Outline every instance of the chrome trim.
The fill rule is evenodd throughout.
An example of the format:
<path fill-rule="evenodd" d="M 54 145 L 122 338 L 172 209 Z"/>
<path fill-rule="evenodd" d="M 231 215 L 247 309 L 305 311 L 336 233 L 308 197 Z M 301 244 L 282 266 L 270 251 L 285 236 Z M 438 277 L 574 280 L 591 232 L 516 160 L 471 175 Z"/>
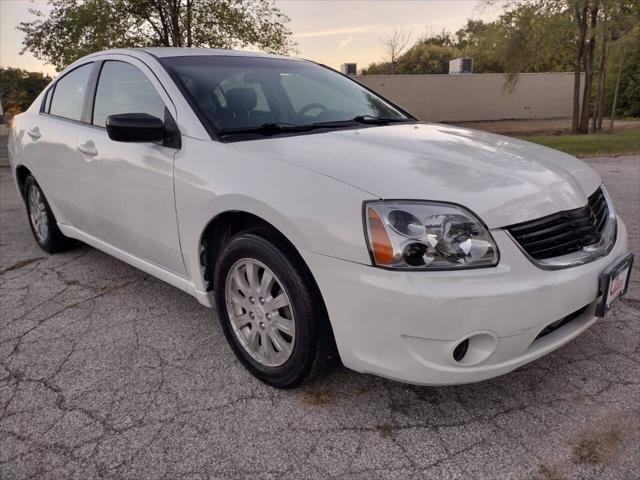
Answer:
<path fill-rule="evenodd" d="M 529 261 L 539 268 L 545 270 L 558 270 L 586 264 L 608 255 L 616 244 L 617 240 L 617 218 L 613 204 L 609 195 L 605 187 L 601 184 L 598 188 L 602 190 L 607 206 L 609 214 L 607 223 L 604 229 L 600 241 L 596 244 L 585 247 L 582 250 L 561 256 L 538 260 L 529 255 L 520 244 L 512 235 L 507 228 L 502 229 L 507 235 L 517 246 Z"/>

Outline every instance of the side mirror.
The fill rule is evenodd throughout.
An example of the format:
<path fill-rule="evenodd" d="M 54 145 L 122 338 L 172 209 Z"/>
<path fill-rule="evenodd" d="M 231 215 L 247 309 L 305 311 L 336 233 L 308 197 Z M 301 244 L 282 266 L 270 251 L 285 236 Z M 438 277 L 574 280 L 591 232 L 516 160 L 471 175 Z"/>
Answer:
<path fill-rule="evenodd" d="M 162 120 L 149 114 L 141 113 L 128 113 L 124 114 L 117 114 L 108 116 L 106 120 L 106 129 L 110 139 L 119 142 L 156 142 L 164 139 L 165 133 L 164 124 Z"/>

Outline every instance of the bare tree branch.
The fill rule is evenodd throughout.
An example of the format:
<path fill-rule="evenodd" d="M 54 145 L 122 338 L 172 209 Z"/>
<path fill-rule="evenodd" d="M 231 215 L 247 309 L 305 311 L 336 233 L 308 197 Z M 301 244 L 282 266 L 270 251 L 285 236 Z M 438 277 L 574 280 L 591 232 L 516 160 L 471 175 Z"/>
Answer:
<path fill-rule="evenodd" d="M 380 41 L 386 47 L 387 57 L 389 60 L 391 67 L 391 75 L 395 75 L 395 69 L 398 62 L 399 58 L 404 52 L 410 41 L 412 33 L 411 31 L 406 31 L 402 25 L 398 27 L 394 27 L 392 35 Z"/>

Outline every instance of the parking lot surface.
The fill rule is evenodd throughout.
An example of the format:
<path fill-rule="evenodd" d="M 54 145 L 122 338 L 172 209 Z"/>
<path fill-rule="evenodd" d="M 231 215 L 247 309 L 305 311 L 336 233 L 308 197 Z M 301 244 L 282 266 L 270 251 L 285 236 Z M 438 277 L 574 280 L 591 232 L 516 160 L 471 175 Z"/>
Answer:
<path fill-rule="evenodd" d="M 315 382 L 293 391 L 279 391 L 265 386 L 245 372 L 227 346 L 214 311 L 199 305 L 194 298 L 86 245 L 53 257 L 40 251 L 31 237 L 24 208 L 6 166 L 0 168 L 0 478 L 5 479 L 275 479 L 548 479 L 638 479 L 640 463 L 640 260 L 636 264 L 628 296 L 615 310 L 570 344 L 506 376 L 477 384 L 451 387 L 420 387 L 401 384 L 339 368 Z M 621 215 L 628 224 L 632 249 L 640 253 L 640 157 L 588 159 L 603 177 Z"/>

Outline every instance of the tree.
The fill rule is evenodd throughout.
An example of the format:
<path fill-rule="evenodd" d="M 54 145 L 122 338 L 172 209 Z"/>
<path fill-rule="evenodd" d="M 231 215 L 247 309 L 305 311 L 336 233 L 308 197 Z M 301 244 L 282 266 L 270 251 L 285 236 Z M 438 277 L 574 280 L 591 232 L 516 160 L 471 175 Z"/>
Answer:
<path fill-rule="evenodd" d="M 480 24 L 470 21 L 467 27 L 472 29 L 470 33 L 464 29 L 456 33 L 458 37 L 466 40 L 464 51 L 465 55 L 474 57 L 474 70 L 479 73 L 489 71 L 506 73 L 505 90 L 511 90 L 515 87 L 520 73 L 531 72 L 565 71 L 571 68 L 571 48 L 572 40 L 570 26 L 570 18 L 563 12 L 550 8 L 541 8 L 537 5 L 524 3 L 504 11 L 496 21 L 486 24 Z"/>
<path fill-rule="evenodd" d="M 572 117 L 572 133 L 578 133 L 580 126 L 580 87 L 581 81 L 582 63 L 584 59 L 584 55 L 587 31 L 587 22 L 589 9 L 587 3 L 582 2 L 582 6 L 577 2 L 573 4 L 574 18 L 578 32 L 577 41 L 577 47 L 574 68 L 573 114 Z"/>
<path fill-rule="evenodd" d="M 583 62 L 585 73 L 585 82 L 583 94 L 582 107 L 578 129 L 579 133 L 589 133 L 589 125 L 592 87 L 593 83 L 594 69 L 595 51 L 597 34 L 596 29 L 598 20 L 599 6 L 599 2 L 596 1 L 592 4 L 588 5 L 588 11 L 590 18 L 588 48 L 583 49 L 584 57 Z M 587 4 L 591 3 L 587 1 Z"/>
<path fill-rule="evenodd" d="M 440 33 L 424 36 L 417 43 L 428 44 L 443 47 L 457 47 L 456 37 L 452 34 L 443 29 Z"/>
<path fill-rule="evenodd" d="M 595 102 L 592 123 L 592 131 L 601 131 L 606 106 L 608 81 L 608 73 L 615 74 L 608 69 L 612 48 L 617 52 L 623 51 L 621 62 L 613 62 L 615 66 L 624 64 L 626 56 L 625 47 L 628 47 L 633 35 L 632 31 L 637 24 L 640 11 L 633 12 L 633 5 L 629 2 L 625 2 L 617 0 L 601 0 L 600 10 L 601 18 L 599 22 L 600 38 L 600 62 L 598 70 L 598 87 Z M 636 61 L 633 65 L 637 68 L 640 66 Z M 618 85 L 616 81 L 616 89 Z"/>
<path fill-rule="evenodd" d="M 442 46 L 436 43 L 432 43 L 427 39 L 418 42 L 397 59 L 396 64 L 393 69 L 394 74 L 408 75 L 417 74 L 441 74 L 448 73 L 448 66 L 451 59 L 462 56 L 461 50 L 454 47 Z M 362 75 L 381 75 L 388 74 L 391 69 L 391 62 L 372 63 L 361 71 Z"/>
<path fill-rule="evenodd" d="M 481 20 L 475 20 L 469 19 L 464 27 L 456 32 L 455 36 L 457 40 L 455 46 L 461 50 L 465 55 L 473 58 L 473 68 L 475 73 L 499 73 L 503 72 L 501 56 L 498 52 L 498 48 L 501 44 L 501 40 L 504 36 L 496 22 L 485 22 Z"/>
<path fill-rule="evenodd" d="M 361 71 L 361 75 L 387 75 L 391 70 L 391 66 L 390 62 L 380 62 L 376 63 L 374 62 L 365 67 Z"/>
<path fill-rule="evenodd" d="M 410 48 L 400 55 L 394 55 L 394 61 L 388 61 L 370 64 L 361 71 L 362 75 L 380 75 L 389 73 L 406 75 L 413 74 L 433 74 L 448 73 L 448 62 L 453 58 L 461 56 L 461 51 L 454 46 L 455 40 L 452 34 L 443 31 L 435 35 L 422 37 Z M 403 46 L 400 51 L 404 50 L 407 46 Z M 397 44 L 402 45 L 403 41 Z"/>
<path fill-rule="evenodd" d="M 592 131 L 598 131 L 602 129 L 602 124 L 604 109 L 604 98 L 606 79 L 606 66 L 608 57 L 609 43 L 609 36 L 606 24 L 606 16 L 605 19 L 605 26 L 602 31 L 602 37 L 600 49 L 600 60 L 598 72 L 598 86 L 597 95 L 595 103 L 595 110 L 593 116 Z"/>
<path fill-rule="evenodd" d="M 30 10 L 36 17 L 33 21 L 20 23 L 18 29 L 25 33 L 23 52 L 31 51 L 36 57 L 53 65 L 60 71 L 78 58 L 95 51 L 114 48 L 162 46 L 166 47 L 257 48 L 273 53 L 286 53 L 292 49 L 291 32 L 287 26 L 289 19 L 274 4 L 272 0 L 49 0 L 52 10 L 48 15 L 35 9 Z"/>
<path fill-rule="evenodd" d="M 535 18 L 547 19 L 546 26 L 556 23 L 554 29 L 542 28 L 547 32 L 542 38 L 562 32 L 569 34 L 565 41 L 557 42 L 558 38 L 548 38 L 542 43 L 562 51 L 568 48 L 573 49 L 573 59 L 574 83 L 572 133 L 588 133 L 592 107 L 596 52 L 600 46 L 600 59 L 598 89 L 595 105 L 594 125 L 598 128 L 601 123 L 596 117 L 601 117 L 604 109 L 602 105 L 606 83 L 604 78 L 608 63 L 607 51 L 610 34 L 606 31 L 609 26 L 609 17 L 617 17 L 615 22 L 636 25 L 640 14 L 638 0 L 508 0 L 505 5 L 505 12 L 498 18 L 497 23 L 513 14 L 528 12 Z M 529 31 L 519 28 L 505 37 L 505 43 L 512 51 L 509 58 L 524 59 L 524 62 L 504 62 L 505 72 L 517 81 L 517 74 L 539 54 L 527 48 L 535 37 L 535 30 Z M 581 89 L 581 80 L 583 72 L 585 81 Z M 571 19 L 570 23 L 562 22 L 562 19 Z M 488 0 L 488 4 L 496 2 Z"/>
<path fill-rule="evenodd" d="M 400 56 L 401 56 L 408 45 L 411 37 L 411 31 L 405 31 L 401 25 L 400 27 L 394 27 L 393 32 L 389 37 L 385 38 L 382 42 L 387 51 L 388 64 L 390 65 L 390 74 L 394 76 L 397 63 Z"/>
<path fill-rule="evenodd" d="M 572 131 L 588 134 L 590 119 L 593 131 L 601 130 L 604 112 L 618 112 L 627 116 L 640 116 L 640 0 L 507 0 L 500 3 L 505 7 L 502 13 L 495 21 L 471 20 L 453 35 L 446 32 L 422 38 L 397 59 L 394 72 L 407 74 L 447 73 L 446 64 L 451 59 L 462 55 L 474 58 L 474 73 L 505 73 L 505 91 L 514 88 L 521 72 L 574 72 Z M 363 70 L 364 74 L 385 74 L 391 66 L 390 62 L 372 64 Z"/>
<path fill-rule="evenodd" d="M 448 74 L 449 62 L 452 58 L 462 57 L 461 51 L 454 47 L 437 45 L 426 40 L 418 43 L 412 47 L 399 59 L 397 69 L 398 73 L 403 74 Z"/>
<path fill-rule="evenodd" d="M 616 45 L 611 47 L 609 74 L 607 76 L 607 83 L 608 97 L 605 102 L 605 106 L 611 109 L 609 129 L 613 129 L 614 121 L 619 111 L 621 117 L 640 117 L 640 25 L 617 41 Z"/>
<path fill-rule="evenodd" d="M 619 93 L 623 70 L 625 60 L 628 46 L 626 43 L 623 47 L 623 51 L 619 66 L 618 75 L 617 75 L 611 111 L 610 120 L 609 130 L 613 132 L 613 128 L 616 115 L 617 102 Z"/>
<path fill-rule="evenodd" d="M 38 72 L 29 72 L 25 70 L 17 68 L 4 68 L 0 67 L 0 99 L 3 106 L 4 114 L 9 117 L 26 110 L 38 95 L 52 79 L 50 77 Z"/>

